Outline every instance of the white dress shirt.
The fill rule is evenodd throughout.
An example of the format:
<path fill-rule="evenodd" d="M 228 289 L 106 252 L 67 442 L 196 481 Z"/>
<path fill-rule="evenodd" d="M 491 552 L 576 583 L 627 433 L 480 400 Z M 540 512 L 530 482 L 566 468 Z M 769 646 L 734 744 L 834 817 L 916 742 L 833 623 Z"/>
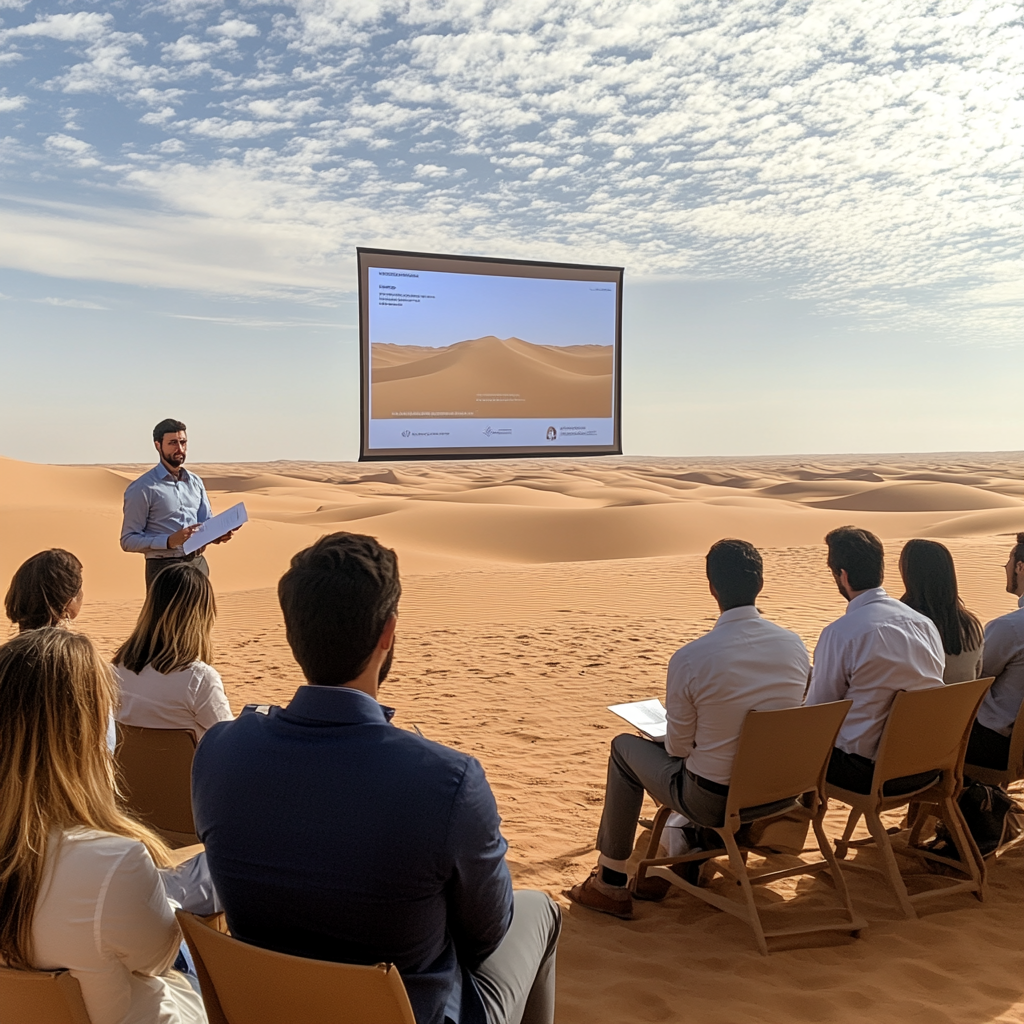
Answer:
<path fill-rule="evenodd" d="M 45 875 L 31 928 L 33 965 L 42 970 L 67 969 L 78 980 L 91 1024 L 206 1024 L 207 1017 L 200 997 L 181 974 L 170 969 L 178 953 L 181 935 L 158 872 L 144 846 L 135 840 L 91 830 L 77 829 L 53 835 L 48 849 Z"/>
<path fill-rule="evenodd" d="M 814 705 L 847 699 L 854 701 L 837 736 L 836 746 L 848 753 L 874 760 L 883 728 L 896 692 L 929 689 L 943 684 L 945 655 L 938 629 L 930 619 L 890 596 L 880 587 L 865 591 L 849 602 L 845 614 L 823 630 L 815 650 L 813 671 L 805 704 Z"/>
<path fill-rule="evenodd" d="M 138 673 L 132 672 L 121 666 L 113 666 L 121 691 L 120 706 L 116 717 L 119 722 L 137 727 L 169 729 L 191 729 L 198 741 L 208 729 L 218 722 L 232 720 L 233 716 L 219 673 L 206 663 L 197 660 L 183 670 L 162 674 L 149 664 Z"/>
<path fill-rule="evenodd" d="M 977 720 L 980 724 L 1005 736 L 1009 736 L 1024 698 L 1024 595 L 1018 600 L 1018 610 L 991 621 L 985 628 L 985 642 L 982 675 L 996 677 L 979 710 Z"/>
<path fill-rule="evenodd" d="M 710 632 L 679 649 L 669 661 L 666 694 L 667 725 L 666 750 L 670 755 L 686 759 L 688 771 L 724 786 L 729 784 L 740 731 L 748 710 L 773 710 L 800 705 L 809 675 L 809 655 L 798 635 L 762 618 L 754 605 L 746 605 L 723 612 Z"/>

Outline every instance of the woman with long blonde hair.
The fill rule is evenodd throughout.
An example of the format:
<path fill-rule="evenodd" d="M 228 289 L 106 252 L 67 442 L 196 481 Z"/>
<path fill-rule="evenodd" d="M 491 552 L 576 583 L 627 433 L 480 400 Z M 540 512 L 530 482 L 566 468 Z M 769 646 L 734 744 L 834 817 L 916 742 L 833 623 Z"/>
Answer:
<path fill-rule="evenodd" d="M 153 580 L 133 633 L 114 655 L 113 665 L 121 690 L 117 721 L 137 727 L 191 729 L 198 740 L 215 723 L 233 718 L 220 675 L 208 662 L 212 659 L 212 632 L 216 614 L 216 603 L 209 579 L 188 562 L 165 567 Z"/>
<path fill-rule="evenodd" d="M 0 957 L 10 967 L 24 969 L 67 969 L 78 980 L 92 1024 L 200 1024 L 207 1021 L 201 1000 L 184 976 L 170 968 L 179 953 L 181 936 L 157 868 L 169 864 L 168 848 L 159 837 L 118 807 L 112 758 L 105 741 L 106 723 L 117 692 L 112 675 L 87 637 L 54 626 L 24 632 L 0 648 Z"/>

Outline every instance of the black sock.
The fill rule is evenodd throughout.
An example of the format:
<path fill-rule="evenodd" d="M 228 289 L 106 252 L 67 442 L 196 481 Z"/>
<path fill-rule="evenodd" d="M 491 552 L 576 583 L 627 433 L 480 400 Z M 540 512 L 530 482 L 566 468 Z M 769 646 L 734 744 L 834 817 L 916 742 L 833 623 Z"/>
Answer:
<path fill-rule="evenodd" d="M 606 866 L 602 866 L 601 871 L 601 880 L 607 884 L 612 886 L 623 887 L 627 884 L 628 876 L 624 873 L 613 870 Z"/>

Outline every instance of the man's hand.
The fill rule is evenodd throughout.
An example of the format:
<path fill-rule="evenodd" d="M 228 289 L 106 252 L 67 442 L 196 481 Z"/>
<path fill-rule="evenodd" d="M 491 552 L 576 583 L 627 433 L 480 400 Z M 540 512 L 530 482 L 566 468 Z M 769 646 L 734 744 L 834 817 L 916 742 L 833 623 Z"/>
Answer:
<path fill-rule="evenodd" d="M 175 549 L 181 547 L 195 531 L 199 529 L 199 524 L 184 527 L 167 537 L 167 545 L 168 549 Z"/>
<path fill-rule="evenodd" d="M 210 542 L 214 544 L 220 544 L 229 541 L 238 531 L 242 527 L 238 527 L 235 529 Z"/>

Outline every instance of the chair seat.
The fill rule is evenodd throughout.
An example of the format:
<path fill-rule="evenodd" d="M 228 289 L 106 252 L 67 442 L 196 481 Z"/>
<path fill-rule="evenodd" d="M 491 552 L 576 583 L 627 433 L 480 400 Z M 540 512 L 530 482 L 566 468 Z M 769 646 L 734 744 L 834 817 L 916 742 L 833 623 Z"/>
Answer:
<path fill-rule="evenodd" d="M 771 817 L 791 811 L 800 806 L 799 797 L 789 797 L 784 799 L 754 806 L 740 809 L 739 818 L 742 823 L 749 823 L 761 818 Z"/>

